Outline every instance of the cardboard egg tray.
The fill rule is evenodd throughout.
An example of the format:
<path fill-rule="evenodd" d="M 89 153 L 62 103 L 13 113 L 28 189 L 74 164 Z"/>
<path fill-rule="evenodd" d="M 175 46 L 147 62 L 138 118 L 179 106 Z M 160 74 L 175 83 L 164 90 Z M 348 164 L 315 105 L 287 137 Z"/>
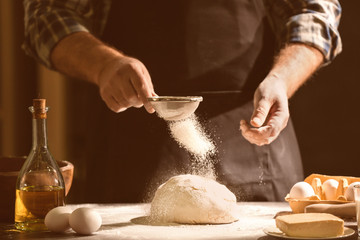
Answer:
<path fill-rule="evenodd" d="M 303 213 L 306 206 L 313 204 L 317 204 L 321 203 L 326 204 L 340 204 L 352 202 L 347 200 L 345 196 L 346 190 L 351 183 L 356 182 L 360 182 L 360 178 L 345 176 L 333 176 L 318 174 L 312 174 L 303 180 L 309 184 L 314 188 L 315 195 L 304 199 L 298 199 L 290 198 L 288 193 L 285 200 L 289 203 L 290 207 L 294 213 Z M 326 200 L 325 195 L 322 189 L 322 183 L 329 179 L 333 179 L 338 181 L 339 183 L 336 194 L 337 198 L 336 200 Z"/>

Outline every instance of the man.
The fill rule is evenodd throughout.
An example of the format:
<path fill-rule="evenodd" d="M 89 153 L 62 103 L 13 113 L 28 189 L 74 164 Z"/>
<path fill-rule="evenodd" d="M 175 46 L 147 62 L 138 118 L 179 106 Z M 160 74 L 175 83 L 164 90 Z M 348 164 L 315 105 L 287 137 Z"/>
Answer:
<path fill-rule="evenodd" d="M 98 86 L 101 98 L 112 112 L 122 113 L 118 115 L 103 109 L 95 95 L 87 97 L 92 111 L 89 116 L 91 129 L 88 133 L 86 151 L 86 176 L 82 177 L 83 200 L 100 202 L 123 201 L 139 201 L 149 182 L 156 179 L 150 188 L 172 175 L 184 172 L 188 164 L 189 156 L 170 140 L 164 121 L 135 108 L 144 107 L 149 114 L 155 112 L 146 98 L 156 95 L 202 95 L 204 99 L 196 113 L 206 121 L 218 147 L 216 170 L 219 180 L 235 192 L 239 200 L 282 200 L 292 185 L 303 178 L 301 161 L 295 135 L 289 117 L 288 100 L 303 83 L 323 64 L 329 63 L 341 50 L 341 41 L 337 30 L 341 9 L 337 1 L 284 0 L 272 1 L 210 0 L 148 1 L 144 0 L 124 1 L 47 1 L 25 0 L 25 50 L 47 66 L 73 77 L 85 80 Z M 108 172 L 97 179 L 99 170 Z M 241 132 L 237 131 L 239 119 Z M 114 189 L 108 188 L 116 182 Z"/>

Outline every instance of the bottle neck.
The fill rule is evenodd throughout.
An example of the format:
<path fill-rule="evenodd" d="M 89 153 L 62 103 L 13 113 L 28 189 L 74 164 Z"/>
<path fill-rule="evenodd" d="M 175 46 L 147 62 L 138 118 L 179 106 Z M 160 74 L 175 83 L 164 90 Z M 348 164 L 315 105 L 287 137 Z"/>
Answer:
<path fill-rule="evenodd" d="M 33 130 L 33 148 L 47 147 L 47 138 L 46 125 L 46 121 L 45 117 L 44 119 L 33 118 L 32 122 Z"/>

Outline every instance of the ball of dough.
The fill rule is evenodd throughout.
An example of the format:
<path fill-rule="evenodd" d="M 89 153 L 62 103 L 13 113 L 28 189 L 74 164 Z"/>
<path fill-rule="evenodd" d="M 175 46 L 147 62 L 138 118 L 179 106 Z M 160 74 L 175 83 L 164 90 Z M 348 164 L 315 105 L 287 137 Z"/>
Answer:
<path fill-rule="evenodd" d="M 69 217 L 72 211 L 70 208 L 64 206 L 60 206 L 53 209 L 48 212 L 44 220 L 44 222 L 46 226 L 50 231 L 57 232 L 64 232 L 70 229 L 69 221 Z"/>
<path fill-rule="evenodd" d="M 72 229 L 77 233 L 87 235 L 91 234 L 99 229 L 102 223 L 102 219 L 100 215 L 94 210 L 89 208 L 83 207 L 84 208 L 79 208 L 73 211 L 70 216 L 69 219 L 69 223 Z"/>
<path fill-rule="evenodd" d="M 211 224 L 230 223 L 238 220 L 236 208 L 236 198 L 234 194 L 223 185 L 213 180 L 199 176 L 193 175 L 177 175 L 179 176 L 172 177 L 158 188 L 151 204 L 151 211 L 150 215 L 153 220 L 161 222 L 192 224 Z"/>

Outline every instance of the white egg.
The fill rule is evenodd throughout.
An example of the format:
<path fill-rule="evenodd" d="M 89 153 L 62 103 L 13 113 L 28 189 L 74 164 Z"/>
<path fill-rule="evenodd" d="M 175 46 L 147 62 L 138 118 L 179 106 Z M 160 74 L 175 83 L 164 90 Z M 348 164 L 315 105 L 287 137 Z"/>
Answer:
<path fill-rule="evenodd" d="M 291 188 L 289 196 L 290 196 L 290 198 L 298 199 L 302 199 L 315 195 L 315 193 L 311 185 L 306 182 L 298 182 Z"/>
<path fill-rule="evenodd" d="M 348 187 L 345 192 L 345 196 L 348 201 L 353 201 L 355 200 L 354 195 L 354 185 L 360 185 L 360 182 L 355 182 L 351 183 Z"/>
<path fill-rule="evenodd" d="M 322 188 L 325 194 L 326 201 L 327 200 L 336 200 L 337 197 L 336 194 L 339 183 L 337 180 L 333 179 L 328 179 L 322 184 Z"/>
<path fill-rule="evenodd" d="M 99 229 L 102 223 L 102 219 L 100 215 L 94 210 L 89 208 L 79 208 L 73 211 L 69 218 L 69 222 L 72 229 L 76 232 L 80 234 L 88 235 L 91 234 Z"/>
<path fill-rule="evenodd" d="M 53 209 L 49 211 L 45 217 L 44 223 L 49 230 L 55 232 L 64 232 L 69 229 L 70 229 L 69 221 L 69 217 L 72 211 L 70 208 L 64 206 L 60 206 Z"/>

